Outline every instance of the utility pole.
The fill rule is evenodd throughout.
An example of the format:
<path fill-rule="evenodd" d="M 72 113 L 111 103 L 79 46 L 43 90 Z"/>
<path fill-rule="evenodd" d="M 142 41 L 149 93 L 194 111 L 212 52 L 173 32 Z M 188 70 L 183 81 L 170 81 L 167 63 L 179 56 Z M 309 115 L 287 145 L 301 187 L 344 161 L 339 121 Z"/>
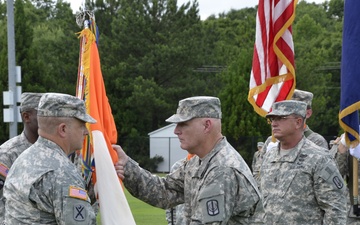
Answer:
<path fill-rule="evenodd" d="M 9 98 L 6 100 L 4 96 L 4 102 L 8 101 L 9 105 L 8 114 L 9 118 L 8 122 L 10 123 L 9 130 L 9 138 L 11 138 L 18 135 L 17 130 L 18 117 L 17 100 L 16 74 L 15 50 L 15 42 L 14 19 L 14 7 L 13 0 L 7 0 L 7 29 L 8 51 L 8 76 L 9 88 L 8 95 L 3 95 Z M 5 119 L 5 114 L 4 117 Z"/>

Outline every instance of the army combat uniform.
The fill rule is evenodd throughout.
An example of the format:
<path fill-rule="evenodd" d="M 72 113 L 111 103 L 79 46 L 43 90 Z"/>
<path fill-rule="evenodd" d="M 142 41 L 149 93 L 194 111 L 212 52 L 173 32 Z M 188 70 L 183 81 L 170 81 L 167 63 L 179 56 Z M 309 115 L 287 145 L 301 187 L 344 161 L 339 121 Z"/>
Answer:
<path fill-rule="evenodd" d="M 61 148 L 53 142 L 43 138 L 39 137 L 37 142 L 28 149 L 23 152 L 15 162 L 8 174 L 4 189 L 4 197 L 6 198 L 5 217 L 5 223 L 10 225 L 30 223 L 43 224 L 60 224 L 64 225 L 77 224 L 96 224 L 95 216 L 85 189 L 85 183 L 74 164 L 68 158 Z"/>
<path fill-rule="evenodd" d="M 23 132 L 21 134 L 11 139 L 6 142 L 1 146 L 0 147 L 0 218 L 4 219 L 5 211 L 5 200 L 3 196 L 3 188 L 9 169 L 12 165 L 17 157 L 26 149 L 32 145 L 26 138 Z"/>
<path fill-rule="evenodd" d="M 25 134 L 26 125 L 24 126 L 24 130 L 18 135 L 8 140 L 0 146 L 0 225 L 4 221 L 5 215 L 5 199 L 3 196 L 3 187 L 9 170 L 17 158 L 25 149 L 29 148 L 32 144 L 28 139 Z M 42 93 L 25 92 L 21 94 L 21 103 L 19 108 L 21 113 L 25 112 L 29 110 L 36 110 L 40 99 L 42 95 Z M 35 122 L 31 122 L 30 126 L 34 126 Z M 37 131 L 32 132 L 38 132 Z"/>
<path fill-rule="evenodd" d="M 165 214 L 166 220 L 168 223 L 168 225 L 172 225 L 175 224 L 176 221 L 182 221 L 182 218 L 184 206 L 183 204 L 180 204 L 175 207 L 168 209 L 165 210 Z M 171 168 L 170 171 L 171 172 L 175 171 L 176 169 L 180 167 L 186 162 L 186 158 L 185 158 L 175 162 Z M 183 223 L 181 222 L 177 222 L 181 224 Z"/>
<path fill-rule="evenodd" d="M 327 150 L 329 150 L 329 146 L 326 140 L 323 136 L 318 133 L 315 132 L 310 129 L 308 125 L 307 124 L 305 130 L 304 128 L 304 133 L 305 137 L 309 139 L 311 141 L 317 145 L 326 149 Z"/>
<path fill-rule="evenodd" d="M 210 224 L 214 225 L 219 224 L 235 225 L 244 224 L 262 224 L 263 215 L 262 200 L 250 170 L 241 156 L 227 141 L 225 137 L 212 149 L 211 152 L 201 159 L 196 155 L 178 169 L 163 178 L 154 176 L 149 172 L 139 167 L 137 163 L 130 159 L 125 166 L 125 174 L 124 184 L 131 194 L 144 201 L 154 206 L 166 209 L 182 203 L 184 203 L 184 220 L 183 224 L 189 225 Z"/>
<path fill-rule="evenodd" d="M 279 152 L 279 147 L 274 148 L 265 155 L 261 169 L 261 190 L 264 198 L 265 220 L 265 224 L 285 224 L 289 225 L 296 224 L 300 225 L 309 224 L 330 224 L 337 225 L 346 223 L 346 187 L 342 178 L 335 164 L 330 155 L 321 148 L 303 136 L 301 141 L 285 156 L 281 156 Z"/>

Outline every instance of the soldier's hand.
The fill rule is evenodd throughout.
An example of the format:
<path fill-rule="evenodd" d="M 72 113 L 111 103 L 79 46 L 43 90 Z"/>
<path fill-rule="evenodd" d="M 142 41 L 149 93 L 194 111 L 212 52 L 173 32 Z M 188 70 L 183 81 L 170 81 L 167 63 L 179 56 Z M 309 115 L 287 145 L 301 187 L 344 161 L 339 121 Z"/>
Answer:
<path fill-rule="evenodd" d="M 126 164 L 128 161 L 128 157 L 121 147 L 120 145 L 112 145 L 113 149 L 117 151 L 118 157 L 118 161 L 115 165 L 115 169 L 117 174 L 119 178 L 123 180 L 124 178 L 124 168 Z"/>

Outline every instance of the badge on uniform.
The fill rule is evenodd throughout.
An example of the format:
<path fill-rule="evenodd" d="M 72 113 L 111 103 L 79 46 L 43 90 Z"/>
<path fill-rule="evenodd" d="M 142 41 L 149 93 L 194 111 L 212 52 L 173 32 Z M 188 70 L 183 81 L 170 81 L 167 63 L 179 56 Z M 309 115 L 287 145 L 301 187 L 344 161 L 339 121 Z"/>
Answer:
<path fill-rule="evenodd" d="M 338 189 L 342 189 L 344 185 L 344 184 L 341 179 L 337 176 L 334 176 L 333 178 L 333 182 Z"/>
<path fill-rule="evenodd" d="M 80 204 L 76 205 L 74 205 L 73 215 L 73 219 L 76 221 L 84 221 L 86 218 L 86 209 L 84 205 Z"/>
<path fill-rule="evenodd" d="M 219 214 L 219 205 L 217 200 L 210 200 L 206 202 L 208 215 L 211 216 L 215 216 Z"/>
<path fill-rule="evenodd" d="M 6 178 L 9 171 L 9 168 L 3 164 L 1 162 L 0 165 L 0 175 L 4 177 L 5 178 Z"/>
<path fill-rule="evenodd" d="M 87 201 L 88 198 L 87 191 L 81 188 L 76 187 L 74 186 L 70 186 L 69 189 L 69 196 L 75 198 L 81 199 Z"/>

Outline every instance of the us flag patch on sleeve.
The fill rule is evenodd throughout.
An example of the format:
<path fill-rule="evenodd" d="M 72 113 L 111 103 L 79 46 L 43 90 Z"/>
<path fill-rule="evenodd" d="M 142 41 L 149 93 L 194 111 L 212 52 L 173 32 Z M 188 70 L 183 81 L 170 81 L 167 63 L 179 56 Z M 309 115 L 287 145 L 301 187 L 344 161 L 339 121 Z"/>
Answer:
<path fill-rule="evenodd" d="M 0 175 L 4 176 L 2 177 L 7 177 L 8 171 L 9 173 L 9 168 L 3 164 L 1 162 L 0 164 Z"/>
<path fill-rule="evenodd" d="M 87 191 L 81 188 L 76 187 L 72 186 L 70 186 L 69 189 L 69 196 L 75 198 L 81 199 L 86 201 L 88 198 Z"/>

